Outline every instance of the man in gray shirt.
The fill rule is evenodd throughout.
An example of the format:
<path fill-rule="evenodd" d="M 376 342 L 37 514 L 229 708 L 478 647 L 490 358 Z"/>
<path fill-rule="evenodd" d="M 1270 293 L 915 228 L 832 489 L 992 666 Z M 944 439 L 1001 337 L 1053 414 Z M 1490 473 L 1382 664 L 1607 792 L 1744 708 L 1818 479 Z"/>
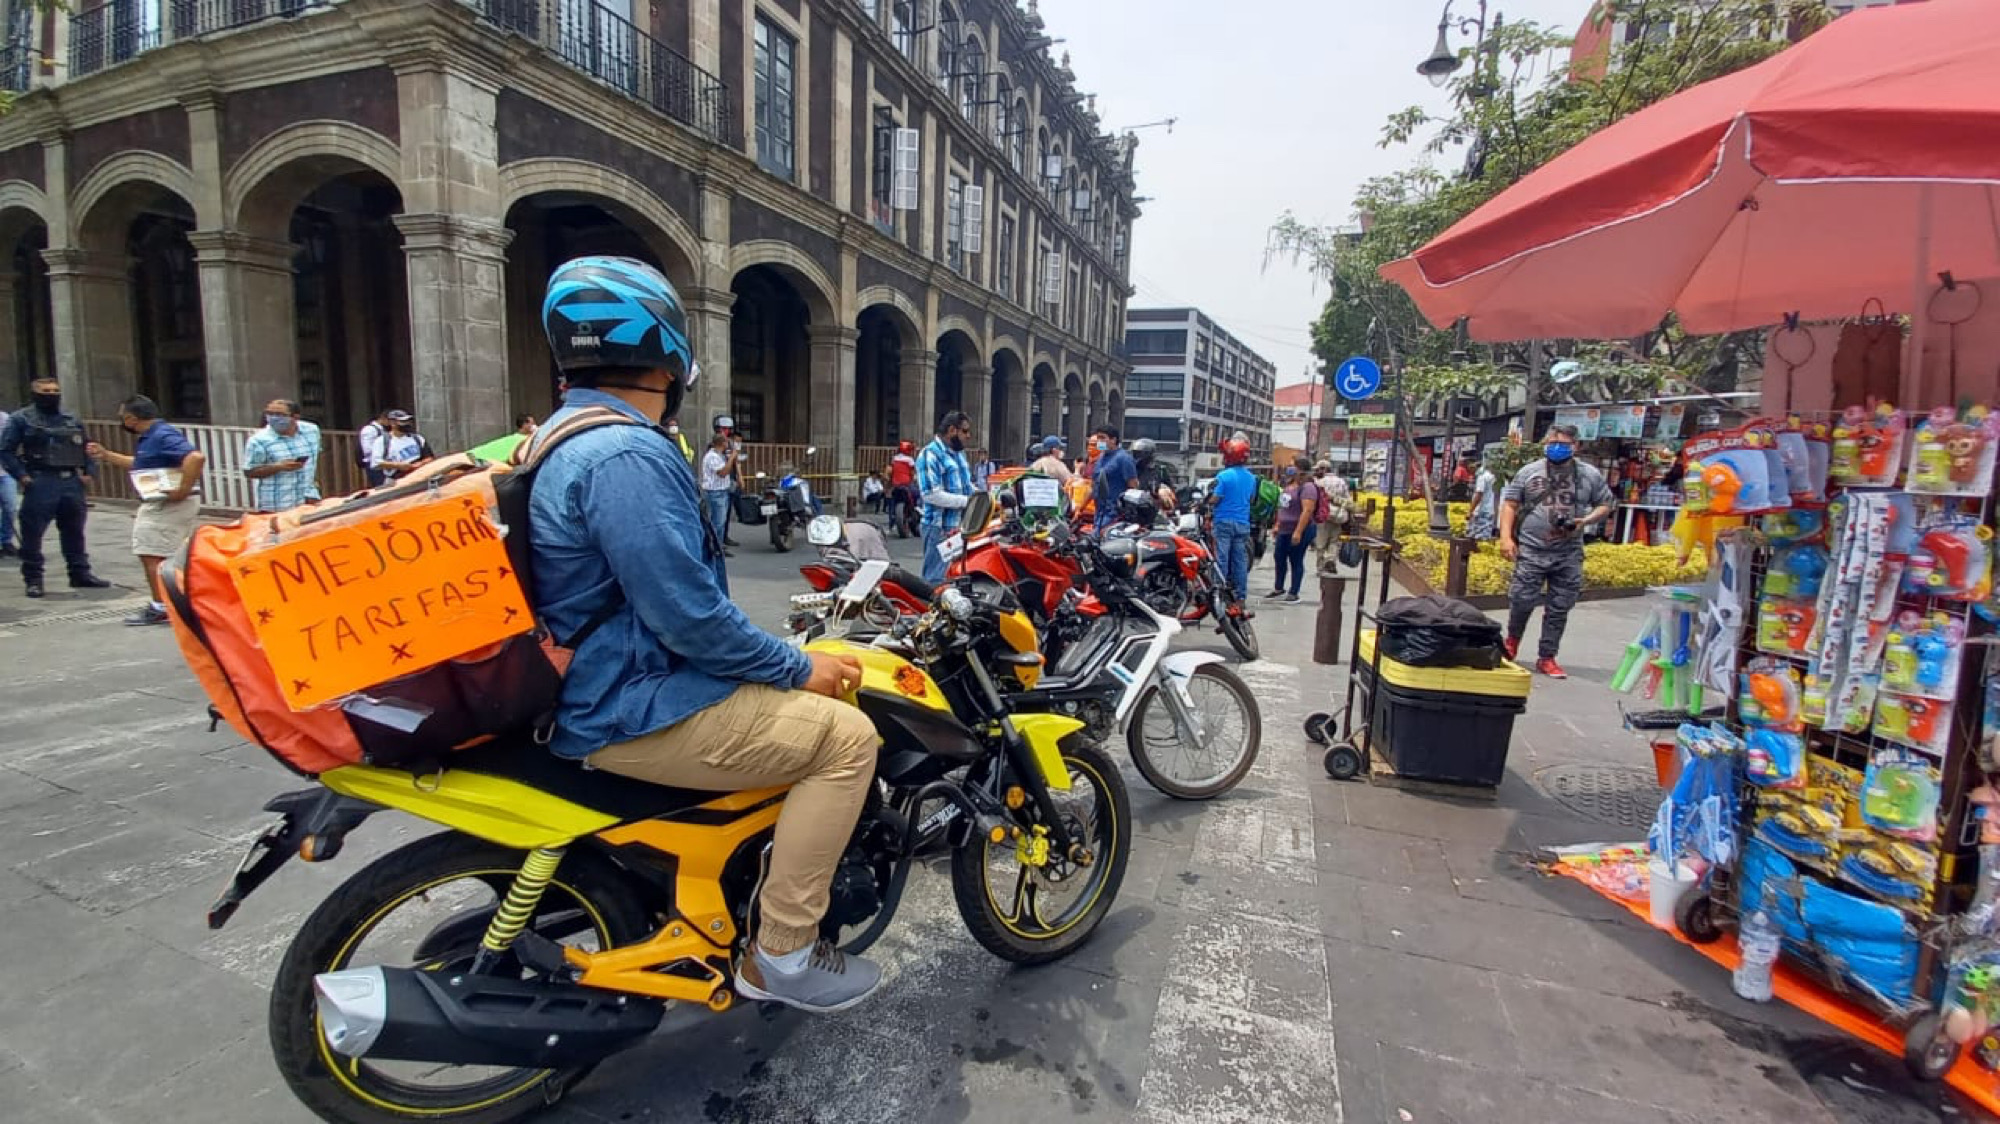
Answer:
<path fill-rule="evenodd" d="M 1573 459 L 1578 434 L 1572 426 L 1552 425 L 1544 440 L 1545 457 L 1523 467 L 1503 491 L 1498 530 L 1500 551 L 1515 564 L 1509 591 L 1509 618 L 1505 640 L 1508 658 L 1515 658 L 1530 615 L 1539 604 L 1544 611 L 1535 670 L 1554 679 L 1568 678 L 1556 659 L 1569 612 L 1578 600 L 1583 582 L 1583 530 L 1610 517 L 1616 503 L 1602 474 L 1593 466 Z"/>

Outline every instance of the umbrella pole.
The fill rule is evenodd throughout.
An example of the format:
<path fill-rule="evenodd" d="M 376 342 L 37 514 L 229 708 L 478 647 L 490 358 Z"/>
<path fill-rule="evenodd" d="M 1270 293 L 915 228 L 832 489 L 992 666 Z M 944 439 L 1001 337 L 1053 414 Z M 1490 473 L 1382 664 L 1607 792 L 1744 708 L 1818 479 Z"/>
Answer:
<path fill-rule="evenodd" d="M 1913 416 L 1929 409 L 1925 390 L 1927 382 L 1924 360 L 1930 284 L 1929 264 L 1933 231 L 1934 203 L 1933 186 L 1927 183 L 1920 186 L 1917 219 L 1916 255 L 1910 311 L 1912 324 L 1907 355 L 1900 382 L 1898 405 Z"/>

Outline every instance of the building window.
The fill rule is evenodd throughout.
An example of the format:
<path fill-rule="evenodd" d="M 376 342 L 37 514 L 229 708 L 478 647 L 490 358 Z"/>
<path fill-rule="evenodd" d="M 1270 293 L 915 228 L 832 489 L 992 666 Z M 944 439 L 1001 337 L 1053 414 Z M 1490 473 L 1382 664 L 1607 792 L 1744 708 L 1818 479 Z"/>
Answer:
<path fill-rule="evenodd" d="M 1000 293 L 1010 301 L 1017 300 L 1014 282 L 1014 261 L 1016 234 L 1015 218 L 1003 215 L 999 221 L 999 240 L 996 264 L 996 285 Z"/>
<path fill-rule="evenodd" d="M 918 60 L 920 40 L 915 30 L 921 25 L 914 0 L 897 0 L 891 5 L 890 14 L 892 39 L 899 53 L 915 64 Z"/>
<path fill-rule="evenodd" d="M 1131 398 L 1166 398 L 1181 399 L 1185 388 L 1185 376 L 1177 372 L 1135 372 L 1127 376 L 1126 394 Z"/>
<path fill-rule="evenodd" d="M 977 38 L 967 37 L 960 53 L 957 77 L 960 114 L 980 132 L 986 131 L 985 68 L 983 51 Z"/>
<path fill-rule="evenodd" d="M 956 11 L 948 4 L 940 4 L 937 23 L 939 51 L 937 59 L 935 76 L 940 85 L 949 90 L 952 86 L 952 79 L 959 73 L 960 25 Z"/>
<path fill-rule="evenodd" d="M 1011 164 L 1016 173 L 1027 175 L 1029 170 L 1027 163 L 1028 107 L 1025 98 L 1017 98 L 1013 104 L 1011 119 L 1007 122 L 1006 131 Z"/>
<path fill-rule="evenodd" d="M 1172 330 L 1154 329 L 1150 330 L 1130 330 L 1127 334 L 1127 351 L 1133 355 L 1168 355 L 1178 357 L 1186 353 L 1187 334 L 1185 330 Z"/>
<path fill-rule="evenodd" d="M 893 208 L 894 152 L 897 124 L 892 112 L 885 107 L 877 107 L 873 113 L 872 134 L 872 146 L 871 217 L 876 227 L 884 233 L 893 236 L 895 232 L 895 213 Z"/>
<path fill-rule="evenodd" d="M 964 222 L 964 182 L 957 174 L 951 174 L 948 181 L 946 227 L 946 265 L 954 272 L 964 274 L 965 263 L 962 245 Z"/>
<path fill-rule="evenodd" d="M 1180 438 L 1181 419 L 1174 417 L 1133 417 L 1128 415 L 1122 433 L 1123 440 L 1127 443 L 1142 438 L 1150 438 L 1159 443 L 1178 445 Z"/>
<path fill-rule="evenodd" d="M 759 16 L 755 21 L 753 58 L 757 160 L 763 168 L 788 180 L 795 176 L 794 122 L 795 118 L 795 41 L 764 18 Z"/>

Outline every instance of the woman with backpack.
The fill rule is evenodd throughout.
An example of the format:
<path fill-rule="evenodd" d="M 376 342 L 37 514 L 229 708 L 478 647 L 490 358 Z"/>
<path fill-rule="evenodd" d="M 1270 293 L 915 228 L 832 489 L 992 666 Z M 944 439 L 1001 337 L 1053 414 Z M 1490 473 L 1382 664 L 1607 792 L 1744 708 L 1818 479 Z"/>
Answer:
<path fill-rule="evenodd" d="M 1269 597 L 1295 603 L 1299 600 L 1299 590 L 1304 578 L 1306 554 L 1315 541 L 1318 521 L 1325 502 L 1324 494 L 1310 477 L 1302 477 L 1295 466 L 1284 469 L 1284 488 L 1276 519 L 1275 531 L 1276 579 Z M 1290 582 L 1288 590 L 1285 582 L 1289 571 Z"/>

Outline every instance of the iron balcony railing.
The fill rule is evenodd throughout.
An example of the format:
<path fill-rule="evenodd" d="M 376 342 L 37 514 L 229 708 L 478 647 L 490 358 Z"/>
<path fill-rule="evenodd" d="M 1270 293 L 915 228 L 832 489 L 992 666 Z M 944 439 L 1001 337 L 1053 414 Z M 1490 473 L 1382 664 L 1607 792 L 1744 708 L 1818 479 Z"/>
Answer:
<path fill-rule="evenodd" d="M 543 47 L 563 62 L 722 144 L 735 144 L 727 84 L 594 0 L 467 0 L 484 18 Z"/>
<path fill-rule="evenodd" d="M 192 38 L 276 18 L 290 17 L 327 4 L 329 0 L 117 0 L 76 14 L 70 21 L 69 68 L 71 78 L 82 77 L 131 59 L 168 42 Z"/>
<path fill-rule="evenodd" d="M 38 53 L 26 43 L 11 43 L 0 49 L 0 90 L 16 93 L 25 92 L 31 88 Z"/>

